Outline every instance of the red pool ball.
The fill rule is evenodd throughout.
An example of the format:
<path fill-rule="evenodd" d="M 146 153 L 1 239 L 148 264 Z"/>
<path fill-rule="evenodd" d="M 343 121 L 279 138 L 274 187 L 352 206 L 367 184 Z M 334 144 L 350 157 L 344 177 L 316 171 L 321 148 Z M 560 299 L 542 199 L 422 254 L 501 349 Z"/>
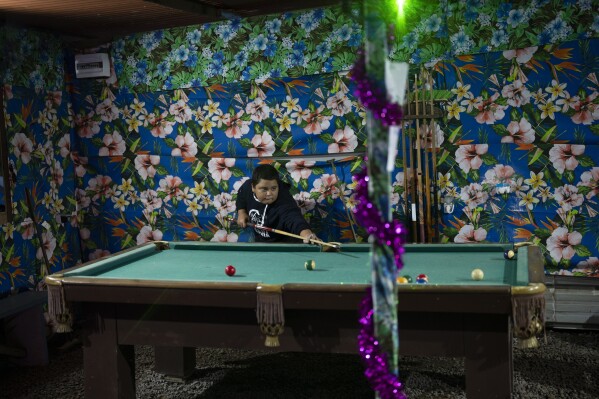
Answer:
<path fill-rule="evenodd" d="M 236 272 L 235 266 L 229 265 L 225 267 L 225 273 L 229 276 L 233 276 Z"/>

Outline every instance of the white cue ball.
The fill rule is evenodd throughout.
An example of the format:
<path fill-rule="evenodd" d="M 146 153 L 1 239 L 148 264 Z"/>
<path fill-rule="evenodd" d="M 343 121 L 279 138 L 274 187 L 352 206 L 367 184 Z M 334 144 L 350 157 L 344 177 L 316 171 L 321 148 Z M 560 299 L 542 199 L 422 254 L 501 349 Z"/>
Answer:
<path fill-rule="evenodd" d="M 484 276 L 484 272 L 480 269 L 477 268 L 477 269 L 472 270 L 471 275 L 472 279 L 475 280 L 480 281 L 478 280 L 483 280 Z"/>

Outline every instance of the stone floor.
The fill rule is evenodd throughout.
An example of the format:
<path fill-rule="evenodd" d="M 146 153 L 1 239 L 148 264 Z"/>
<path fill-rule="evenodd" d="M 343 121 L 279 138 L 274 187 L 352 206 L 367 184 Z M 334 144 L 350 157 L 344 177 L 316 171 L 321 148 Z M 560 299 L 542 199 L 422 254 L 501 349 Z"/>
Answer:
<path fill-rule="evenodd" d="M 153 348 L 145 346 L 136 347 L 137 398 L 207 398 L 214 399 L 257 398 L 283 398 L 288 399 L 311 398 L 373 398 L 374 394 L 366 382 L 360 358 L 356 355 L 333 355 L 298 353 L 274 353 L 266 351 L 250 351 L 211 349 L 197 349 L 197 373 L 188 383 L 171 382 L 153 371 Z M 514 399 L 599 399 L 599 332 L 571 330 L 549 330 L 545 342 L 536 350 L 514 350 L 515 384 Z M 6 359 L 0 359 L 0 397 L 13 399 L 84 398 L 81 345 L 51 344 L 50 365 L 46 367 L 12 367 Z M 465 398 L 464 388 L 463 363 L 462 359 L 400 357 L 400 377 L 405 383 L 407 396 L 411 399 L 446 398 Z"/>

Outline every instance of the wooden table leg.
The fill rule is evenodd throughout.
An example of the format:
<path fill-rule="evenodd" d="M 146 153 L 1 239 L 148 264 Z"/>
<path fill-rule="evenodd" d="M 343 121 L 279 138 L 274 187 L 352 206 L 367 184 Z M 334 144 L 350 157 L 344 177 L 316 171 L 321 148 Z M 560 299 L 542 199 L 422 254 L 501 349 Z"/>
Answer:
<path fill-rule="evenodd" d="M 508 315 L 480 315 L 474 320 L 465 320 L 466 331 L 465 338 L 465 351 L 466 393 L 468 399 L 486 399 L 497 398 L 506 399 L 512 397 L 513 385 L 512 342 L 511 326 Z"/>
<path fill-rule="evenodd" d="M 85 377 L 85 399 L 96 398 L 100 399 L 119 398 L 135 398 L 135 362 L 133 345 L 119 345 L 117 325 L 115 317 L 115 304 L 86 304 L 85 314 L 90 318 L 86 322 L 83 337 L 83 354 Z"/>
<path fill-rule="evenodd" d="M 184 381 L 190 378 L 195 371 L 196 363 L 196 348 L 190 347 L 154 346 L 155 356 L 155 365 L 154 370 L 159 373 L 163 374 L 166 378 L 179 381 Z"/>

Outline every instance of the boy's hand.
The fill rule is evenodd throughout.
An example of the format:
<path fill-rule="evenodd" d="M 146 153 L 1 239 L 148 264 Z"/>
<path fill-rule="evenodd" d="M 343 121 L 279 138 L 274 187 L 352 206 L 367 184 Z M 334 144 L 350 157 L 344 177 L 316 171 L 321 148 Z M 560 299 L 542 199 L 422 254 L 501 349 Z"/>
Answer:
<path fill-rule="evenodd" d="M 300 235 L 303 239 L 303 243 L 309 244 L 313 243 L 309 240 L 313 239 L 317 239 L 317 236 L 310 230 L 302 230 L 300 233 Z"/>
<path fill-rule="evenodd" d="M 237 223 L 241 228 L 246 228 L 249 221 L 249 217 L 246 211 L 244 210 L 238 210 L 238 214 Z"/>

